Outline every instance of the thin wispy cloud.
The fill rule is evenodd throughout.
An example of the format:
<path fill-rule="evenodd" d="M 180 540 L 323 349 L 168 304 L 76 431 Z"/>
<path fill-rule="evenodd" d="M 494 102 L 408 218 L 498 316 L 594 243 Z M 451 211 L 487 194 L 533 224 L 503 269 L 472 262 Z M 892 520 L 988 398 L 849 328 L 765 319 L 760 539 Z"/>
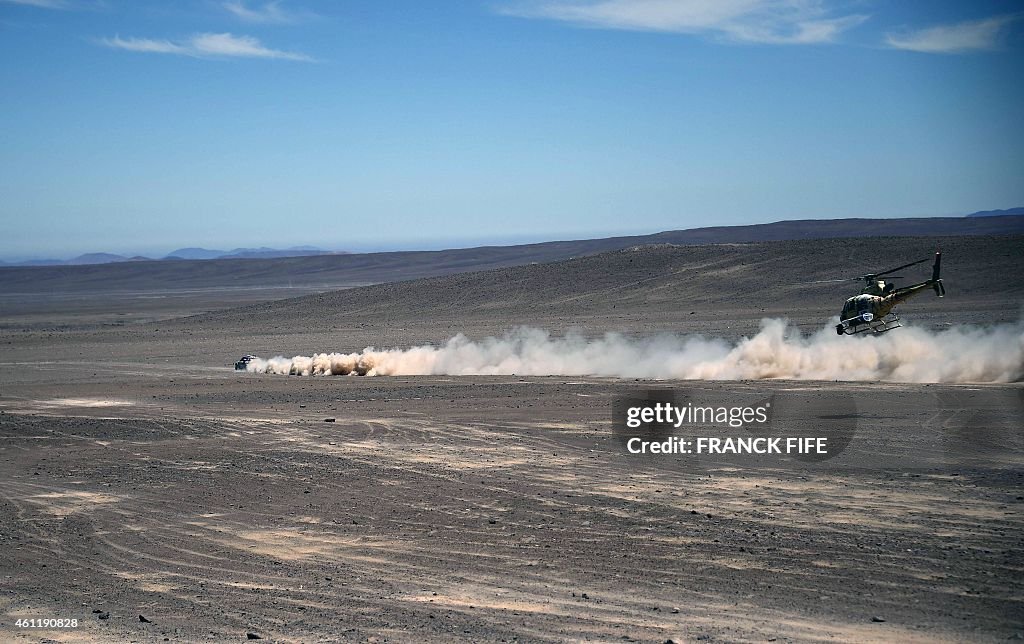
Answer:
<path fill-rule="evenodd" d="M 135 38 L 124 38 L 117 36 L 100 40 L 100 44 L 112 48 L 144 53 L 156 53 L 182 55 L 203 58 L 252 58 L 275 59 L 310 62 L 314 59 L 302 53 L 273 49 L 265 46 L 256 37 L 227 33 L 200 33 L 182 41 L 174 41 L 163 39 Z"/>
<path fill-rule="evenodd" d="M 886 43 L 894 48 L 927 53 L 959 53 L 990 50 L 996 49 L 1009 26 L 1022 16 L 1018 14 L 992 17 L 985 19 L 931 27 L 899 34 L 887 34 Z"/>
<path fill-rule="evenodd" d="M 223 3 L 224 9 L 243 21 L 260 24 L 286 24 L 298 22 L 309 14 L 285 9 L 281 0 L 273 0 L 262 3 L 251 3 L 244 0 L 230 0 Z"/>
<path fill-rule="evenodd" d="M 49 9 L 65 9 L 70 8 L 69 3 L 64 0 L 0 0 L 0 3 L 4 3 L 21 5 Z"/>
<path fill-rule="evenodd" d="M 813 44 L 834 42 L 843 32 L 864 22 L 869 17 L 861 14 L 835 15 L 823 0 L 528 0 L 503 5 L 497 10 L 504 15 L 554 20 L 584 27 L 704 35 L 732 42 L 774 44 Z"/>

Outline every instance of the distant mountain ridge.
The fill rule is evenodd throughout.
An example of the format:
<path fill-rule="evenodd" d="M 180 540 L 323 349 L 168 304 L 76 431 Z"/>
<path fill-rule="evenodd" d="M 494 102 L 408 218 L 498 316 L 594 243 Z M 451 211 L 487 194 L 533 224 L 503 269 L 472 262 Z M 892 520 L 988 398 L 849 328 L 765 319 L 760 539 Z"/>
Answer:
<path fill-rule="evenodd" d="M 477 248 L 530 248 L 543 245 L 576 245 L 589 250 L 607 250 L 618 247 L 623 240 L 633 240 L 637 243 L 675 243 L 679 244 L 734 243 L 813 238 L 835 238 L 869 236 L 919 236 L 942 235 L 1017 234 L 1023 232 L 1024 206 L 1003 210 L 980 211 L 961 217 L 908 218 L 881 219 L 859 218 L 811 220 L 786 220 L 762 224 L 705 227 L 664 231 L 655 234 L 565 241 L 564 240 L 503 246 L 481 246 Z M 0 262 L 1 266 L 14 267 L 111 264 L 132 261 L 202 261 L 232 259 L 274 259 L 331 255 L 350 255 L 348 251 L 329 251 L 310 246 L 296 246 L 285 249 L 261 248 L 236 248 L 229 251 L 191 247 L 178 249 L 161 258 L 131 257 L 108 253 L 89 253 L 67 260 L 34 259 L 18 262 Z"/>
<path fill-rule="evenodd" d="M 948 237 L 1024 235 L 1024 215 L 968 218 L 859 219 L 787 221 L 746 226 L 728 226 L 668 231 L 647 235 L 556 241 L 508 246 L 484 246 L 431 251 L 398 251 L 271 258 L 119 262 L 70 268 L 65 266 L 0 267 L 0 293 L 67 292 L 126 290 L 144 290 L 156 288 L 214 288 L 229 284 L 234 288 L 254 287 L 293 288 L 300 287 L 339 288 L 565 260 L 615 250 L 654 245 L 698 246 L 718 243 L 732 246 L 770 241 L 820 239 Z"/>
<path fill-rule="evenodd" d="M 214 250 L 199 248 L 184 248 L 173 251 L 163 258 L 165 259 L 196 260 L 242 258 L 266 258 L 295 257 L 344 253 L 344 251 L 329 251 L 310 246 L 297 246 L 282 250 L 267 247 L 253 248 L 236 248 L 230 251 Z"/>
<path fill-rule="evenodd" d="M 230 251 L 205 249 L 196 247 L 178 249 L 161 258 L 152 258 L 139 255 L 129 257 L 124 255 L 103 252 L 87 253 L 67 260 L 53 259 L 34 259 L 17 262 L 0 262 L 4 266 L 36 266 L 89 265 L 118 263 L 132 261 L 189 260 L 238 259 L 263 259 L 338 254 L 345 254 L 347 251 L 329 251 L 310 246 L 298 246 L 286 249 L 276 249 L 267 247 L 253 248 L 236 248 Z"/>
<path fill-rule="evenodd" d="M 165 256 L 165 259 L 201 260 L 218 258 L 228 253 L 221 250 L 212 250 L 201 248 L 189 247 L 191 248 L 183 248 L 172 251 Z"/>
<path fill-rule="evenodd" d="M 131 261 L 129 257 L 108 253 L 87 253 L 68 260 L 62 263 L 69 265 L 78 265 L 101 264 L 127 261 Z"/>
<path fill-rule="evenodd" d="M 1016 207 L 1014 208 L 999 210 L 995 210 L 979 211 L 966 215 L 966 217 L 987 217 L 996 216 L 1019 215 L 1024 215 L 1024 207 Z"/>

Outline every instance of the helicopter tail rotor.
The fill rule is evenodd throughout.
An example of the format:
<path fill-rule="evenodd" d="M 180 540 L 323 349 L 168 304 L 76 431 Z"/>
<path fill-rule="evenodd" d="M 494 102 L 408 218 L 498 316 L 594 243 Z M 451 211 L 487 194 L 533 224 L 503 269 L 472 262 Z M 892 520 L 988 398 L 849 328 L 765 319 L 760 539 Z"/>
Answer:
<path fill-rule="evenodd" d="M 941 251 L 936 251 L 931 280 L 933 289 L 938 297 L 943 297 L 945 294 L 945 290 L 940 277 Z"/>

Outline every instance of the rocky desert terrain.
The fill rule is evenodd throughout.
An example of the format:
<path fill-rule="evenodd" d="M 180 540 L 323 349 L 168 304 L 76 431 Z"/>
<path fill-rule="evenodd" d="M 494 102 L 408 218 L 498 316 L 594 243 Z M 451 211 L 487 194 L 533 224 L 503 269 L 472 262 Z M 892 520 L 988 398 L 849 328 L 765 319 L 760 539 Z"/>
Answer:
<path fill-rule="evenodd" d="M 442 343 L 458 332 L 478 340 L 522 325 L 594 339 L 609 331 L 634 339 L 665 333 L 718 339 L 729 346 L 757 333 L 763 318 L 785 318 L 805 334 L 825 327 L 857 285 L 815 282 L 862 274 L 928 256 L 941 244 L 946 298 L 926 294 L 902 307 L 903 337 L 1004 324 L 1008 359 L 1021 353 L 1019 323 L 1024 296 L 1024 238 L 1016 236 L 858 238 L 694 245 L 636 245 L 583 256 L 464 272 L 414 274 L 396 279 L 355 279 L 343 291 L 210 277 L 191 291 L 161 278 L 119 289 L 109 280 L 87 292 L 76 282 L 63 291 L 48 268 L 4 287 L 0 302 L 0 639 L 7 641 L 521 641 L 995 641 L 1024 638 L 1024 387 L 1021 382 L 918 382 L 785 379 L 689 380 L 577 375 L 286 376 L 235 371 L 231 364 L 246 352 L 268 357 Z M 788 400 L 784 432 L 849 430 L 850 441 L 841 457 L 825 461 L 630 456 L 611 426 L 615 401 L 654 389 L 674 391 L 693 400 Z M 17 619 L 77 619 L 75 628 L 17 628 Z M 927 266 L 908 268 L 903 284 L 928 275 Z"/>

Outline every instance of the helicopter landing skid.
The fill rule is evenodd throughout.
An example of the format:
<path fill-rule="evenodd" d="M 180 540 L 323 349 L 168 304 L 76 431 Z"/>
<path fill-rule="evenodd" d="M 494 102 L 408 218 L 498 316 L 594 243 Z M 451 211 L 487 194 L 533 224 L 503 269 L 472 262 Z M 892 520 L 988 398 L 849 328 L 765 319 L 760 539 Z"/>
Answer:
<path fill-rule="evenodd" d="M 881 318 L 875 319 L 869 322 L 861 322 L 858 324 L 851 324 L 848 326 L 843 325 L 843 333 L 846 335 L 852 335 L 860 333 L 872 332 L 877 335 L 902 326 L 898 316 L 895 312 L 891 312 Z"/>

